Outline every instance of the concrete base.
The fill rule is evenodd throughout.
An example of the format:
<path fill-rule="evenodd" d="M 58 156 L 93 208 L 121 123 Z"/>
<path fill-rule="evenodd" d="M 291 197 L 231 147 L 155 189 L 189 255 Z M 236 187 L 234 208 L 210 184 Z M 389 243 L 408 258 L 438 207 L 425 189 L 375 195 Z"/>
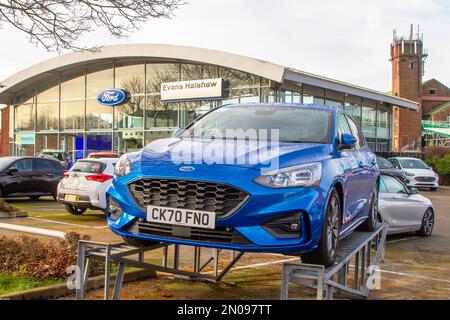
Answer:
<path fill-rule="evenodd" d="M 28 214 L 26 212 L 20 211 L 16 211 L 18 212 L 0 212 L 0 218 L 13 218 L 28 217 Z"/>

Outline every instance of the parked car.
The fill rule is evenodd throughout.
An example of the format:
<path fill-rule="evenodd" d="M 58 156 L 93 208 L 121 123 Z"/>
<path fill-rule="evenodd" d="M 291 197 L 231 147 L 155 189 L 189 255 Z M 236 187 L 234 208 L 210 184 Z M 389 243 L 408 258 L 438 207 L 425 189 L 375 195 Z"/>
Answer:
<path fill-rule="evenodd" d="M 114 182 L 108 190 L 107 222 L 111 230 L 133 245 L 145 245 L 160 242 L 230 249 L 239 251 L 268 252 L 287 254 L 301 254 L 304 261 L 330 266 L 335 260 L 340 239 L 348 235 L 359 226 L 366 230 L 374 230 L 377 222 L 377 181 L 379 174 L 375 156 L 370 150 L 357 123 L 340 108 L 315 105 L 287 104 L 222 105 L 198 119 L 175 137 L 153 141 L 141 151 L 123 155 L 116 165 Z M 184 150 L 193 157 L 206 144 L 218 154 L 227 151 L 238 150 L 231 162 L 213 162 L 204 154 L 201 163 L 194 161 L 188 165 L 172 160 Z M 261 135 L 252 140 L 226 134 L 232 129 L 279 130 L 279 141 L 268 141 Z M 279 163 L 278 169 L 265 169 L 265 163 L 271 160 Z M 265 152 L 260 145 L 263 141 L 267 150 L 276 149 L 278 153 Z M 238 161 L 245 157 L 257 159 L 254 163 Z M 216 132 L 223 133 L 222 138 L 217 138 Z M 259 152 L 260 157 L 253 157 Z"/>
<path fill-rule="evenodd" d="M 88 158 L 117 158 L 120 156 L 117 153 L 113 152 L 93 152 L 88 155 Z"/>
<path fill-rule="evenodd" d="M 72 165 L 72 161 L 68 153 L 64 151 L 60 150 L 44 149 L 46 150 L 43 150 L 37 154 L 37 157 L 46 158 L 54 158 L 58 160 L 65 168 L 69 169 Z"/>
<path fill-rule="evenodd" d="M 405 173 L 401 170 L 397 168 L 390 162 L 386 159 L 382 157 L 377 156 L 377 162 L 380 172 L 380 174 L 384 174 L 394 176 L 398 178 L 400 180 L 405 183 L 407 179 Z"/>
<path fill-rule="evenodd" d="M 101 210 L 105 210 L 106 206 L 106 191 L 111 184 L 113 177 L 114 167 L 118 159 L 110 158 L 106 159 L 80 159 L 75 164 L 64 176 L 58 186 L 58 194 L 57 196 L 58 202 L 64 203 L 67 211 L 72 214 L 78 215 L 82 214 L 88 209 Z"/>
<path fill-rule="evenodd" d="M 0 197 L 29 197 L 34 200 L 38 199 L 42 196 L 46 196 L 50 195 L 56 198 L 57 188 L 58 183 L 62 179 L 66 169 L 58 160 L 30 157 L 4 157 L 0 159 Z"/>
<path fill-rule="evenodd" d="M 428 188 L 432 191 L 436 191 L 439 186 L 439 176 L 425 163 L 419 159 L 407 157 L 395 157 L 387 159 L 396 167 L 401 170 L 405 173 L 407 179 L 406 182 L 407 186 L 410 186 L 420 188 Z"/>
<path fill-rule="evenodd" d="M 381 174 L 378 209 L 381 221 L 387 221 L 389 224 L 389 234 L 412 232 L 416 232 L 422 236 L 430 236 L 433 230 L 435 221 L 433 205 L 429 199 L 419 194 L 415 187 L 408 188 L 397 177 Z"/>

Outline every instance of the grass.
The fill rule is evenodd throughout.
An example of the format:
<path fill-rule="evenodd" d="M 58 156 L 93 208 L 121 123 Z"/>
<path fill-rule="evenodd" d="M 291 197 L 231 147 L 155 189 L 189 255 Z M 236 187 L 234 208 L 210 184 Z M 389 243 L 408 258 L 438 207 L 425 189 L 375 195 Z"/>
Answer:
<path fill-rule="evenodd" d="M 43 280 L 32 277 L 22 275 L 18 273 L 0 273 L 0 295 L 3 295 L 11 293 L 18 292 L 30 289 L 47 286 L 64 283 L 64 279 L 54 280 Z"/>

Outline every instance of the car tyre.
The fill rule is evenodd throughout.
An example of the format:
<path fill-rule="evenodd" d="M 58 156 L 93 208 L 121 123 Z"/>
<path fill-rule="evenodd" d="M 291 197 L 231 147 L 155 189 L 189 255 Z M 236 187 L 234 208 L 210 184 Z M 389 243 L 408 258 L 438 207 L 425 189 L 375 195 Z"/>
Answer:
<path fill-rule="evenodd" d="M 377 226 L 379 221 L 378 204 L 378 187 L 372 196 L 372 202 L 369 215 L 367 219 L 362 223 L 359 229 L 359 230 L 366 231 L 373 231 L 375 230 Z"/>
<path fill-rule="evenodd" d="M 88 208 L 82 208 L 74 206 L 69 204 L 65 204 L 65 209 L 70 213 L 76 215 L 80 215 L 84 213 L 87 209 Z"/>
<path fill-rule="evenodd" d="M 431 235 L 433 231 L 434 227 L 434 223 L 435 219 L 434 218 L 434 213 L 433 211 L 430 207 L 425 213 L 422 220 L 422 224 L 420 229 L 417 233 L 421 236 L 423 237 L 427 237 Z"/>
<path fill-rule="evenodd" d="M 30 196 L 29 198 L 34 201 L 38 200 L 40 197 L 41 196 Z"/>
<path fill-rule="evenodd" d="M 142 248 L 140 247 L 146 247 L 158 244 L 159 242 L 152 241 L 139 239 L 136 238 L 123 236 L 124 237 L 122 237 L 126 244 L 130 245 L 130 246 Z"/>
<path fill-rule="evenodd" d="M 430 187 L 429 189 L 431 190 L 429 191 L 436 192 L 438 188 L 436 187 Z"/>
<path fill-rule="evenodd" d="M 311 252 L 301 255 L 302 262 L 306 263 L 322 265 L 328 267 L 334 264 L 339 246 L 339 236 L 342 218 L 342 208 L 340 198 L 337 190 L 333 187 L 326 208 L 326 212 L 323 223 L 321 238 L 318 243 L 318 248 Z"/>

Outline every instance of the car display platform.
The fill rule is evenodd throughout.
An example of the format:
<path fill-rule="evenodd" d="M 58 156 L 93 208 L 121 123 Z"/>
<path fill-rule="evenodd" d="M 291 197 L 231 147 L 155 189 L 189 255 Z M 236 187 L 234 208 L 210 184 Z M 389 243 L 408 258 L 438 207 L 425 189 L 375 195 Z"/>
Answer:
<path fill-rule="evenodd" d="M 289 284 L 290 282 L 312 288 L 317 289 L 317 299 L 320 300 L 324 299 L 331 300 L 335 291 L 348 294 L 353 297 L 362 298 L 368 298 L 371 289 L 375 289 L 379 283 L 379 262 L 383 255 L 388 228 L 388 223 L 383 223 L 378 225 L 375 231 L 371 232 L 356 231 L 340 241 L 337 257 L 334 265 L 326 268 L 320 265 L 285 263 L 283 266 L 281 292 L 281 299 L 286 300 L 289 296 Z"/>

